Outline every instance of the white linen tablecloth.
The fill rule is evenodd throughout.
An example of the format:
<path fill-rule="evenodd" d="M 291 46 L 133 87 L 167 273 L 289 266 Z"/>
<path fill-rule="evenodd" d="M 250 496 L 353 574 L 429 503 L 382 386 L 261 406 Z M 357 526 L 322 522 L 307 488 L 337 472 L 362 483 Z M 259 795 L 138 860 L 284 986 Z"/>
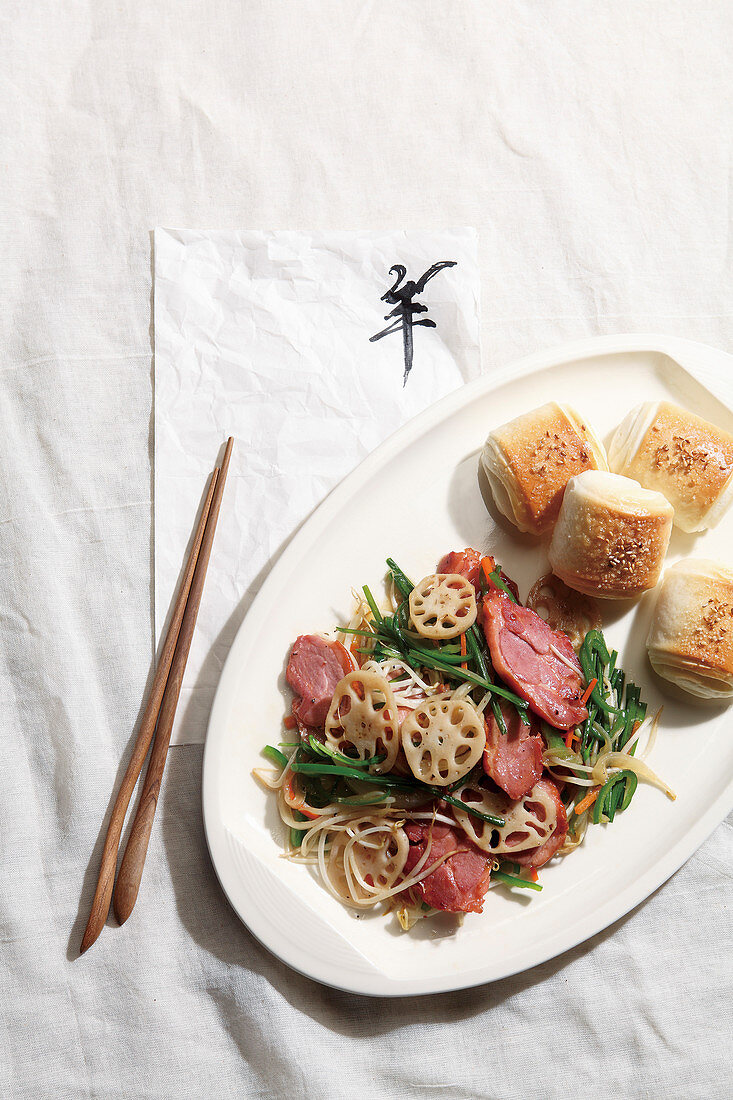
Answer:
<path fill-rule="evenodd" d="M 675 877 L 627 918 L 563 957 L 497 985 L 431 998 L 386 1003 L 333 992 L 287 970 L 255 942 L 226 904 L 207 857 L 200 812 L 201 748 L 172 749 L 138 905 L 125 928 L 108 927 L 86 957 L 76 958 L 100 856 L 101 826 L 126 759 L 151 667 L 151 231 L 154 226 L 351 229 L 478 227 L 485 371 L 562 340 L 618 331 L 663 331 L 733 349 L 729 192 L 733 14 L 729 3 L 445 0 L 272 2 L 144 0 L 3 0 L 0 9 L 2 305 L 0 347 L 0 673 L 3 759 L 0 804 L 0 1096 L 16 1098 L 310 1097 L 725 1097 L 731 1090 L 731 821 L 721 826 Z"/>

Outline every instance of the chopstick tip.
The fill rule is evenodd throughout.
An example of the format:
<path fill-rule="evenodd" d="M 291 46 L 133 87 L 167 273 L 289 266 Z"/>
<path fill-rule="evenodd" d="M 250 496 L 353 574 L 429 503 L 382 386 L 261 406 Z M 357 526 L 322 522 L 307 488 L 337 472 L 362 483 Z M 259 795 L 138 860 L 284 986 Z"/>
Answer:
<path fill-rule="evenodd" d="M 221 471 L 221 477 L 225 479 L 228 469 L 230 457 L 233 449 L 234 438 L 233 436 L 229 436 L 226 443 L 223 457 L 220 465 Z"/>
<path fill-rule="evenodd" d="M 83 955 L 91 947 L 98 937 L 99 933 L 95 934 L 90 934 L 90 929 L 87 928 L 82 939 L 79 950 L 79 956 Z"/>

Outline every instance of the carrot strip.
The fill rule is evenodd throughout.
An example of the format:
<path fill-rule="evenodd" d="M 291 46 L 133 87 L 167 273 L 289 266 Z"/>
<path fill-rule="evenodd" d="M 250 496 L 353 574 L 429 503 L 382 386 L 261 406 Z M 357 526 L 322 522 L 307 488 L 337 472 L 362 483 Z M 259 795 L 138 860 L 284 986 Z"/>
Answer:
<path fill-rule="evenodd" d="M 594 789 L 577 804 L 574 811 L 576 816 L 579 816 L 593 805 L 597 798 L 600 790 L 600 787 Z"/>
<path fill-rule="evenodd" d="M 490 575 L 494 570 L 496 566 L 493 557 L 489 556 L 486 556 L 481 559 L 480 565 L 487 583 L 491 589 L 498 590 Z"/>
<path fill-rule="evenodd" d="M 529 873 L 527 877 L 533 882 L 538 882 L 538 873 L 536 869 L 530 869 Z"/>
<path fill-rule="evenodd" d="M 297 725 L 297 721 L 293 715 L 287 715 L 284 719 L 283 724 L 287 730 L 291 730 L 295 729 Z"/>
<path fill-rule="evenodd" d="M 578 735 L 574 729 L 572 729 L 567 732 L 565 739 L 565 744 L 566 748 L 570 749 L 572 745 L 572 741 L 575 739 L 578 739 Z"/>
<path fill-rule="evenodd" d="M 585 705 L 590 697 L 594 689 L 598 682 L 598 678 L 593 678 L 590 682 L 586 690 L 580 700 L 581 704 Z"/>
<path fill-rule="evenodd" d="M 294 773 L 291 773 L 286 782 L 284 787 L 287 801 L 291 808 L 296 809 L 306 817 L 311 820 L 316 820 L 320 815 L 312 811 L 305 805 L 305 801 L 302 795 L 298 795 L 293 788 Z"/>
<path fill-rule="evenodd" d="M 467 657 L 467 649 L 466 636 L 463 632 L 460 637 L 460 652 L 462 657 Z M 463 661 L 460 666 L 463 671 L 468 671 L 468 666 L 467 661 Z"/>
<path fill-rule="evenodd" d="M 284 792 L 286 796 L 286 799 L 292 807 L 296 801 L 301 801 L 302 799 L 296 796 L 293 786 L 294 775 L 292 772 L 284 784 Z"/>

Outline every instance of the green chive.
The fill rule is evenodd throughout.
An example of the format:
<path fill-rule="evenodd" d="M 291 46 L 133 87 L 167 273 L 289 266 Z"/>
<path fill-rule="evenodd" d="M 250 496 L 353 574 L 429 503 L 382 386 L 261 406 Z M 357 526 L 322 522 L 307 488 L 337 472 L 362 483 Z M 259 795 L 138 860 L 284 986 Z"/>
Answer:
<path fill-rule="evenodd" d="M 613 708 L 606 701 L 602 694 L 603 676 L 603 670 L 609 665 L 611 658 L 602 633 L 597 630 L 591 630 L 586 635 L 580 649 L 578 656 L 587 684 L 593 680 L 597 680 L 589 698 L 602 710 L 607 714 L 619 712 L 619 708 Z"/>
<path fill-rule="evenodd" d="M 625 770 L 622 774 L 626 777 L 626 781 L 624 785 L 624 794 L 618 812 L 622 812 L 627 809 L 634 795 L 638 785 L 638 777 L 632 770 Z"/>
<path fill-rule="evenodd" d="M 496 815 L 486 814 L 476 809 L 473 805 L 465 803 L 444 792 L 436 792 L 436 797 L 440 797 L 446 802 L 453 806 L 457 807 L 472 815 L 481 819 L 499 828 L 503 827 L 506 823 L 504 818 Z"/>
<path fill-rule="evenodd" d="M 430 650 L 422 647 L 416 646 L 414 642 L 411 642 L 410 655 L 422 662 L 424 660 L 431 661 L 437 659 L 445 663 L 452 665 L 459 665 L 466 661 L 466 657 L 460 655 L 447 654 L 441 649 Z"/>
<path fill-rule="evenodd" d="M 593 823 L 599 824 L 604 813 L 612 822 L 615 810 L 609 812 L 609 801 L 614 788 L 617 784 L 624 783 L 626 790 L 620 808 L 625 809 L 631 801 L 638 782 L 637 776 L 629 770 L 624 770 L 611 777 L 601 789 L 599 793 L 593 808 Z"/>
<path fill-rule="evenodd" d="M 305 815 L 296 810 L 293 810 L 293 816 L 296 820 L 306 822 L 302 829 L 298 829 L 293 827 L 290 828 L 290 838 L 291 846 L 297 848 L 301 846 L 303 837 L 303 831 L 308 828 L 309 822 Z"/>
<path fill-rule="evenodd" d="M 283 768 L 288 764 L 288 760 L 287 756 L 274 746 L 268 744 L 261 750 L 263 755 L 267 757 L 275 764 Z"/>
<path fill-rule="evenodd" d="M 308 746 L 314 755 L 331 759 L 342 765 L 355 768 L 369 767 L 383 762 L 385 756 L 377 756 L 365 759 L 353 759 L 333 749 L 328 745 L 319 741 L 310 733 L 307 738 L 307 742 Z"/>
<path fill-rule="evenodd" d="M 518 602 L 515 596 L 501 577 L 501 571 L 498 565 L 495 570 L 489 574 L 493 584 L 507 595 L 513 603 L 518 604 Z"/>
<path fill-rule="evenodd" d="M 291 764 L 292 771 L 306 775 L 329 776 L 342 776 L 367 782 L 410 791 L 420 789 L 416 785 L 407 780 L 397 779 L 381 775 L 377 776 L 360 771 L 352 766 L 348 767 L 323 763 L 296 761 Z M 432 793 L 430 789 L 426 788 L 428 793 Z"/>
<path fill-rule="evenodd" d="M 355 806 L 366 806 L 379 804 L 388 797 L 385 791 L 378 791 L 371 794 L 348 796 L 335 796 L 331 799 L 334 803 Z"/>
<path fill-rule="evenodd" d="M 433 658 L 429 661 L 423 658 L 412 649 L 408 654 L 408 659 L 416 660 L 426 667 L 443 672 L 449 677 L 473 684 L 511 702 L 521 711 L 526 711 L 528 704 L 517 695 L 508 689 L 495 684 L 481 676 L 459 668 Z"/>
<path fill-rule="evenodd" d="M 466 634 L 467 646 L 467 651 L 470 657 L 475 660 L 480 674 L 494 687 L 493 680 L 490 674 L 482 650 L 482 637 L 478 626 L 474 623 Z M 508 733 L 505 721 L 499 704 L 496 698 L 492 695 L 491 702 L 492 711 L 502 733 L 506 736 Z M 526 725 L 530 724 L 526 711 L 526 702 L 522 707 L 514 704 L 519 714 L 521 721 Z"/>
<path fill-rule="evenodd" d="M 372 594 L 368 586 L 364 585 L 363 588 L 363 592 L 372 613 L 376 622 L 381 625 L 383 621 L 383 619 Z"/>
<path fill-rule="evenodd" d="M 507 874 L 500 871 L 494 871 L 491 876 L 492 880 L 501 882 L 507 885 L 536 891 L 540 891 L 544 888 L 539 884 L 517 876 Z"/>
<path fill-rule="evenodd" d="M 471 658 L 475 660 L 478 667 L 479 672 L 484 678 L 489 679 L 489 672 L 482 651 L 481 635 L 478 626 L 474 623 L 469 629 L 466 634 L 467 650 Z"/>
<path fill-rule="evenodd" d="M 408 597 L 414 588 L 414 584 L 410 581 L 393 559 L 387 557 L 386 563 L 392 575 L 395 585 L 403 596 Z"/>
<path fill-rule="evenodd" d="M 606 802 L 608 822 L 613 821 L 624 794 L 626 784 L 623 782 L 615 785 L 608 794 Z"/>
<path fill-rule="evenodd" d="M 567 747 L 564 740 L 548 723 L 543 720 L 541 724 L 542 734 L 548 749 L 556 756 L 565 760 L 575 754 Z"/>
<path fill-rule="evenodd" d="M 477 810 L 471 805 L 462 802 L 445 793 L 442 789 L 406 779 L 399 779 L 384 775 L 373 775 L 350 768 L 317 763 L 303 762 L 296 760 L 291 763 L 292 771 L 306 775 L 329 776 L 341 776 L 382 786 L 385 790 L 394 789 L 421 793 L 425 792 L 426 798 L 441 799 L 497 827 L 504 827 L 505 819 L 495 815 L 489 815 Z"/>

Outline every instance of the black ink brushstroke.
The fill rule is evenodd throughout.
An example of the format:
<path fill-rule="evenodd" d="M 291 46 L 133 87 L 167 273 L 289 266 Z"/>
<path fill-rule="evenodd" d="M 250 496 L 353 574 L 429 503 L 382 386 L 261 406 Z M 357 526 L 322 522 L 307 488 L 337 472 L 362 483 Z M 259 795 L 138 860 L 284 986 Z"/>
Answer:
<path fill-rule="evenodd" d="M 405 386 L 413 364 L 413 342 L 412 329 L 417 326 L 436 328 L 436 323 L 428 318 L 414 319 L 417 314 L 427 313 L 428 309 L 426 305 L 412 300 L 422 293 L 429 281 L 440 271 L 457 265 L 457 261 L 439 261 L 426 270 L 417 281 L 409 280 L 402 285 L 407 273 L 406 267 L 401 264 L 394 264 L 388 274 L 396 276 L 395 282 L 380 299 L 396 307 L 383 318 L 391 323 L 384 329 L 370 338 L 370 342 L 374 342 L 401 329 L 403 337 L 404 366 L 403 387 Z"/>

